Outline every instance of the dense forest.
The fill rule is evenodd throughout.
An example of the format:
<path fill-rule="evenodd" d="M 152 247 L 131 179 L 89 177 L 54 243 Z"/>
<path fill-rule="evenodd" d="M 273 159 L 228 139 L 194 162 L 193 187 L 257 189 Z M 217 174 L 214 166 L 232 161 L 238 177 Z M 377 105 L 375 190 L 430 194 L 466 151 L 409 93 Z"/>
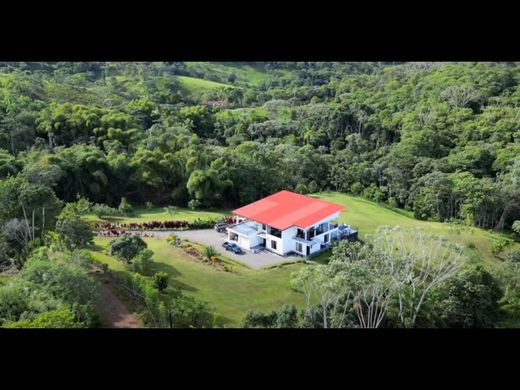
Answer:
<path fill-rule="evenodd" d="M 31 182 L 31 173 L 38 171 L 48 190 L 64 201 L 75 200 L 78 194 L 95 202 L 116 205 L 123 196 L 136 203 L 171 204 L 209 207 L 238 206 L 286 187 L 304 193 L 330 189 L 357 194 L 414 211 L 416 218 L 442 220 L 456 219 L 485 228 L 508 229 L 519 216 L 520 188 L 519 127 L 520 110 L 519 65 L 512 63 L 268 63 L 248 65 L 260 79 L 252 79 L 240 69 L 241 64 L 227 64 L 221 74 L 207 69 L 207 64 L 163 63 L 2 63 L 0 69 L 0 172 L 4 188 L 23 180 Z M 180 82 L 179 77 L 211 79 L 218 87 L 198 90 Z"/>
<path fill-rule="evenodd" d="M 236 207 L 285 188 L 304 194 L 337 190 L 412 211 L 417 219 L 443 221 L 453 220 L 478 227 L 510 232 L 520 218 L 520 63 L 345 63 L 323 62 L 210 63 L 170 62 L 129 63 L 119 62 L 0 62 L 0 220 L 5 227 L 0 239 L 0 264 L 23 263 L 32 249 L 40 245 L 47 231 L 54 230 L 65 203 L 85 199 L 100 206 L 117 207 L 123 198 L 136 205 L 172 206 L 208 209 Z M 19 229 L 24 220 L 31 221 L 29 231 Z"/>

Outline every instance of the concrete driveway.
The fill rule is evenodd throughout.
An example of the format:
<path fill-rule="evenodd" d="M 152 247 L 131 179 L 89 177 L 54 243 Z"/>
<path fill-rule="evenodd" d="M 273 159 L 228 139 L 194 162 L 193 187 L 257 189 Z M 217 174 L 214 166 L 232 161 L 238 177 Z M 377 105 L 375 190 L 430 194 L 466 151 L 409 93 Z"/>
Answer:
<path fill-rule="evenodd" d="M 222 255 L 237 261 L 253 269 L 257 269 L 282 263 L 288 263 L 297 261 L 302 259 L 301 257 L 294 255 L 283 257 L 264 250 L 258 253 L 252 253 L 243 249 L 242 254 L 236 254 L 226 250 L 222 247 L 222 243 L 227 239 L 227 234 L 217 232 L 213 229 L 203 229 L 199 230 L 192 230 L 178 231 L 172 232 L 181 239 L 185 239 L 203 244 L 207 246 L 212 246 Z"/>

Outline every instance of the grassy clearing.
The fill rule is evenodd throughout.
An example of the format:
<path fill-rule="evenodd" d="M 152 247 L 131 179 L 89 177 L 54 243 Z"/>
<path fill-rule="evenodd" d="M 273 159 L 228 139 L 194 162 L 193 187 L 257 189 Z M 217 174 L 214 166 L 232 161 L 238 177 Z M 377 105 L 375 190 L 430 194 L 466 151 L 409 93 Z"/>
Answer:
<path fill-rule="evenodd" d="M 214 74 L 226 81 L 230 74 L 235 74 L 237 78 L 236 82 L 237 84 L 242 83 L 254 86 L 257 86 L 263 83 L 269 76 L 259 67 L 244 64 L 205 62 L 187 62 L 186 65 L 189 70 L 199 70 Z"/>
<path fill-rule="evenodd" d="M 196 78 L 184 76 L 176 76 L 180 84 L 181 88 L 191 95 L 199 95 L 207 91 L 212 90 L 219 88 L 235 88 L 231 85 L 225 84 L 217 82 Z"/>
<path fill-rule="evenodd" d="M 206 220 L 211 219 L 211 220 L 221 218 L 222 216 L 229 215 L 229 210 L 221 210 L 203 211 L 180 208 L 175 212 L 171 214 L 164 210 L 164 208 L 157 207 L 149 209 L 143 208 L 136 208 L 134 214 L 131 216 L 125 217 L 127 216 L 108 217 L 104 220 L 113 222 L 126 223 L 131 223 L 155 221 L 178 220 L 184 220 L 190 222 L 192 222 L 198 219 Z M 84 217 L 86 221 L 99 222 L 103 221 L 93 214 L 89 214 Z"/>
<path fill-rule="evenodd" d="M 421 221 L 414 219 L 412 213 L 384 205 L 380 205 L 362 198 L 344 194 L 331 192 L 314 195 L 314 197 L 345 205 L 346 209 L 340 214 L 340 222 L 348 224 L 359 229 L 359 238 L 365 240 L 367 234 L 372 234 L 379 225 L 394 226 L 398 225 L 404 228 L 421 228 L 431 233 L 464 245 L 468 255 L 483 260 L 488 264 L 498 264 L 503 260 L 506 253 L 519 244 L 513 244 L 497 257 L 491 253 L 491 244 L 498 239 L 506 239 L 511 238 L 505 234 L 451 223 L 445 223 L 426 221 Z"/>
<path fill-rule="evenodd" d="M 290 288 L 289 283 L 291 273 L 299 269 L 304 264 L 294 264 L 267 270 L 249 270 L 242 267 L 236 274 L 217 270 L 210 266 L 196 261 L 180 249 L 169 245 L 164 239 L 152 238 L 145 238 L 149 248 L 154 251 L 152 273 L 162 271 L 169 274 L 173 283 L 181 288 L 187 295 L 191 295 L 207 301 L 218 313 L 217 326 L 238 327 L 247 309 L 256 309 L 264 311 L 279 309 L 285 302 L 291 302 L 299 307 L 303 307 L 303 296 Z M 103 253 L 111 239 L 98 236 L 95 240 L 96 248 L 93 252 L 93 256 L 100 261 L 105 263 L 117 272 L 126 272 L 121 262 Z"/>

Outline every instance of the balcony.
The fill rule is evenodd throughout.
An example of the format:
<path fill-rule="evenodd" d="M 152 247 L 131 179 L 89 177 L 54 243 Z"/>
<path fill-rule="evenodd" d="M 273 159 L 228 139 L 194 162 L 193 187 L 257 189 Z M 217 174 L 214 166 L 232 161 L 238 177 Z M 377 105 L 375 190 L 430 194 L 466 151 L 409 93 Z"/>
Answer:
<path fill-rule="evenodd" d="M 303 244 L 311 246 L 316 244 L 317 242 L 310 240 L 305 239 L 305 238 L 295 236 L 291 238 Z"/>
<path fill-rule="evenodd" d="M 269 234 L 276 237 L 281 238 L 282 234 L 283 233 L 279 230 L 274 228 L 269 228 L 267 232 Z"/>
<path fill-rule="evenodd" d="M 326 233 L 330 233 L 332 230 L 337 229 L 338 225 L 336 224 L 331 223 L 329 224 L 320 225 L 320 226 L 316 228 L 312 228 L 307 231 L 306 232 L 300 229 L 299 228 L 296 235 L 296 239 L 297 238 L 305 239 L 310 241 L 311 240 L 315 237 Z"/>

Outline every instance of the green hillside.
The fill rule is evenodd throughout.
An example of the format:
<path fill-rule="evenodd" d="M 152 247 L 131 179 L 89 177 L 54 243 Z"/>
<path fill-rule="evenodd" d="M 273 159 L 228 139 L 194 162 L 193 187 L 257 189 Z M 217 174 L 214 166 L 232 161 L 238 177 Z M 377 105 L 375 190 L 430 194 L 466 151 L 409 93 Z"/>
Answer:
<path fill-rule="evenodd" d="M 233 86 L 226 84 L 221 83 L 207 80 L 184 76 L 177 76 L 178 81 L 179 79 L 181 89 L 182 89 L 191 95 L 198 95 L 204 92 L 209 91 L 220 88 L 233 88 Z"/>
<path fill-rule="evenodd" d="M 258 65 L 229 63 L 187 62 L 186 66 L 189 71 L 196 72 L 203 72 L 214 75 L 222 80 L 227 80 L 232 73 L 236 76 L 235 84 L 239 85 L 244 84 L 252 86 L 257 86 L 263 83 L 269 76 L 262 67 Z"/>
<path fill-rule="evenodd" d="M 485 261 L 489 264 L 500 264 L 511 249 L 520 247 L 518 243 L 512 244 L 497 256 L 492 254 L 491 249 L 493 242 L 500 239 L 512 240 L 505 234 L 452 223 L 444 223 L 429 221 L 421 221 L 414 218 L 412 214 L 403 210 L 392 208 L 386 205 L 373 202 L 362 198 L 340 193 L 321 193 L 313 196 L 318 198 L 345 205 L 346 209 L 341 213 L 340 222 L 345 223 L 359 229 L 359 237 L 364 240 L 367 234 L 372 234 L 378 226 L 398 226 L 411 229 L 422 229 L 435 235 L 442 236 L 447 239 L 464 245 L 469 256 L 476 257 Z"/>

